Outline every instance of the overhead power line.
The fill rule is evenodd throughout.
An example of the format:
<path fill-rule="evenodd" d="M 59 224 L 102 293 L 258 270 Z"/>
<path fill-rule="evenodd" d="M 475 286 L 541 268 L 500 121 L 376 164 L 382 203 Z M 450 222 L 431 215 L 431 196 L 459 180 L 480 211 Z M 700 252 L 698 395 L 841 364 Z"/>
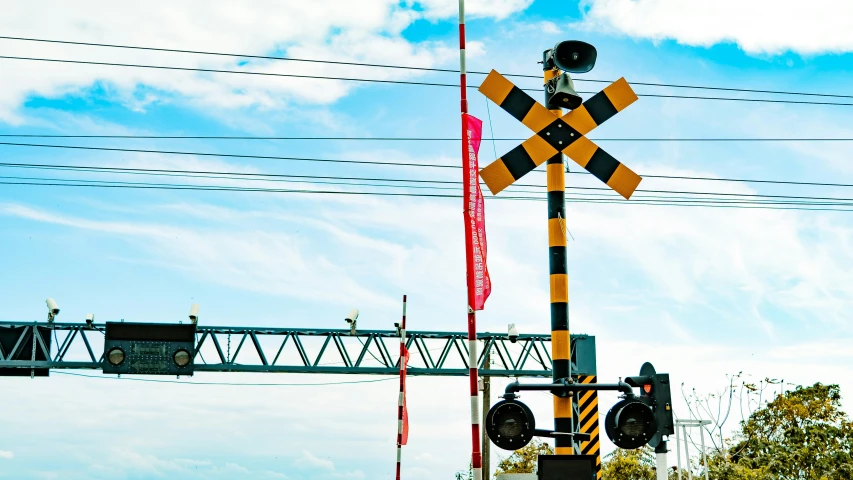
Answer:
<path fill-rule="evenodd" d="M 458 88 L 457 84 L 447 83 L 361 78 L 296 74 L 203 68 L 120 63 L 32 57 L 8 56 L 0 56 L 0 59 L 45 62 L 68 64 L 151 69 L 164 70 L 247 75 L 271 77 L 296 78 L 390 84 L 449 87 Z M 766 103 L 837 106 L 853 106 L 853 103 L 765 99 L 720 97 L 710 97 L 690 95 L 678 95 L 638 93 L 637 97 L 684 99 Z M 540 92 L 542 89 L 522 88 L 521 90 L 532 92 Z M 594 94 L 598 92 L 586 91 L 579 91 L 576 93 L 587 94 Z M 467 88 L 478 88 L 474 84 Z"/>
<path fill-rule="evenodd" d="M 142 139 L 175 140 L 255 140 L 276 141 L 280 140 L 295 141 L 393 141 L 406 142 L 413 141 L 460 142 L 462 138 L 442 137 L 332 137 L 300 136 L 232 136 L 210 135 L 111 135 L 89 134 L 0 134 L 0 138 L 64 138 L 87 139 Z M 853 137 L 842 137 L 826 138 L 812 137 L 788 138 L 784 137 L 772 138 L 675 138 L 653 137 L 617 138 L 596 138 L 592 137 L 589 139 L 598 142 L 849 142 L 853 141 Z M 524 138 L 483 138 L 482 141 L 509 141 L 518 142 L 528 140 Z"/>
<path fill-rule="evenodd" d="M 8 181 L 1 177 L 0 184 L 7 185 L 65 187 L 75 187 L 127 189 L 205 191 L 220 191 L 263 193 L 283 193 L 333 195 L 357 195 L 456 199 L 463 198 L 463 195 L 383 192 L 314 190 L 302 189 L 280 189 L 172 184 L 159 184 L 140 182 L 114 182 L 110 183 L 90 180 L 86 181 L 46 178 L 23 181 Z M 695 200 L 635 200 L 631 201 L 590 198 L 580 198 L 567 196 L 566 202 L 572 203 L 638 205 L 679 206 L 754 209 L 832 211 L 853 212 L 853 203 L 845 202 L 805 202 L 783 201 L 745 201 Z M 490 200 L 519 201 L 546 201 L 542 198 L 526 196 L 501 196 L 499 197 L 486 197 Z"/>
<path fill-rule="evenodd" d="M 462 169 L 460 165 L 446 165 L 406 162 L 383 162 L 358 160 L 328 159 L 308 157 L 267 156 L 261 155 L 235 154 L 205 152 L 154 150 L 84 146 L 1 142 L 0 145 L 24 147 L 103 151 L 173 155 L 199 156 L 253 159 L 316 162 L 324 162 L 348 164 L 361 164 L 381 166 L 453 169 Z M 853 187 L 853 184 L 824 182 L 788 181 L 783 180 L 749 179 L 669 175 L 640 174 L 645 178 L 651 178 L 673 180 L 707 181 L 724 182 L 772 184 L 823 187 Z M 567 173 L 581 175 L 592 175 L 587 172 L 579 171 L 573 171 Z M 535 173 L 546 173 L 539 170 L 534 170 Z"/>
<path fill-rule="evenodd" d="M 436 168 L 462 168 L 459 166 L 428 164 L 418 163 L 369 161 L 296 157 L 237 154 L 225 154 L 205 152 L 195 152 L 160 150 L 134 149 L 122 148 L 61 145 L 37 144 L 0 142 L 0 145 L 30 147 L 85 150 L 159 154 L 170 155 L 187 155 L 232 158 L 258 159 L 275 160 L 320 162 L 393 166 Z"/>
<path fill-rule="evenodd" d="M 230 53 L 141 46 L 46 39 L 6 36 L 0 36 L 0 39 L 33 42 L 74 45 L 162 52 L 192 54 L 238 58 L 250 58 L 268 60 L 300 62 L 381 68 L 447 73 L 458 73 L 458 70 L 450 69 L 384 64 L 300 58 Z M 810 96 L 836 98 L 853 98 L 853 95 L 756 89 L 663 83 L 631 81 L 634 85 L 674 88 L 712 90 L 751 93 Z M 503 74 L 509 77 L 541 79 L 541 75 L 519 74 Z M 574 81 L 583 81 L 601 83 L 612 83 L 612 80 L 577 78 Z M 485 75 L 489 72 L 477 71 L 467 71 L 468 74 Z"/>
<path fill-rule="evenodd" d="M 229 180 L 326 184 L 348 186 L 359 186 L 432 189 L 461 191 L 462 181 L 430 179 L 410 179 L 375 177 L 356 177 L 253 173 L 166 169 L 87 166 L 46 164 L 0 163 L 0 167 L 42 170 L 76 171 L 115 174 L 162 176 L 184 178 L 230 179 Z M 671 195 L 681 195 L 723 197 L 747 199 L 775 199 L 853 202 L 853 198 L 755 194 L 724 192 L 686 191 L 637 189 L 633 198 L 645 198 L 650 194 L 662 194 L 670 196 L 656 198 L 677 198 Z M 617 198 L 609 188 L 567 186 L 566 189 L 575 195 L 597 195 L 596 193 L 588 194 L 579 192 L 606 192 L 605 198 Z M 515 184 L 505 191 L 516 193 L 541 193 L 542 185 L 528 184 Z M 387 182 L 393 185 L 369 183 L 351 183 L 354 182 Z M 530 187 L 538 190 L 519 190 L 519 187 Z"/>

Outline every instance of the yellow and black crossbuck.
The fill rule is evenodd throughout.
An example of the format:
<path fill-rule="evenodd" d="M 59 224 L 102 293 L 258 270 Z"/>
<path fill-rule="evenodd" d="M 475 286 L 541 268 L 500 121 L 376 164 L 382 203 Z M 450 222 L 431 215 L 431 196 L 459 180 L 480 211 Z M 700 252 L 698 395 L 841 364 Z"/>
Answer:
<path fill-rule="evenodd" d="M 497 194 L 520 178 L 558 153 L 563 153 L 625 198 L 629 198 L 640 183 L 641 177 L 590 141 L 585 135 L 637 100 L 637 96 L 623 77 L 586 101 L 581 106 L 561 117 L 549 110 L 493 69 L 478 90 L 533 131 L 534 135 L 491 164 L 481 170 L 480 175 L 492 193 Z"/>

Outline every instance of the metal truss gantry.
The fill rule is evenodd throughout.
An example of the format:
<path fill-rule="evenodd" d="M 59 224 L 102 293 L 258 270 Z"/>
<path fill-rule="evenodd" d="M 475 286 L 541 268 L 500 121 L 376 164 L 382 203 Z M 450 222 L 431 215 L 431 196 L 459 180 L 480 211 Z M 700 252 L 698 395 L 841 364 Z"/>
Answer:
<path fill-rule="evenodd" d="M 197 326 L 195 372 L 253 372 L 398 375 L 398 358 L 391 355 L 395 342 L 399 344 L 399 333 L 393 330 L 362 330 L 353 334 L 347 329 L 323 329 Z M 8 322 L 0 322 L 0 375 L 48 375 L 50 369 L 102 369 L 104 334 L 104 324 L 28 322 Z M 550 335 L 525 334 L 519 336 L 516 342 L 510 342 L 506 334 L 480 333 L 478 337 L 480 375 L 502 377 L 551 377 Z M 453 376 L 468 376 L 467 332 L 449 332 L 407 331 L 407 346 L 410 352 L 409 375 Z M 595 375 L 595 338 L 587 335 L 572 335 L 572 375 Z M 484 368 L 486 350 L 491 352 L 492 364 Z"/>

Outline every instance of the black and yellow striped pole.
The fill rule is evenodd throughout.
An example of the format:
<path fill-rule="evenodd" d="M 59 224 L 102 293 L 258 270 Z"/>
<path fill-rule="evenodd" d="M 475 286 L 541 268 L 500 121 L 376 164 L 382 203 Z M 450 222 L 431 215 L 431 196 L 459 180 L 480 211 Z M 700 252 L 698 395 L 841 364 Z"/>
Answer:
<path fill-rule="evenodd" d="M 565 232 L 565 171 L 562 152 L 548 158 L 546 163 L 547 173 L 547 191 L 550 293 L 550 310 L 552 337 L 553 378 L 554 382 L 570 377 L 570 338 L 568 316 L 567 242 Z M 554 404 L 554 422 L 555 432 L 574 432 L 572 409 L 572 397 L 555 395 L 553 400 Z M 555 454 L 574 454 L 574 449 L 572 437 L 558 435 L 555 441 Z M 560 74 L 559 70 L 550 68 L 543 71 L 545 84 Z M 550 111 L 557 116 L 562 116 L 562 110 L 558 108 Z"/>

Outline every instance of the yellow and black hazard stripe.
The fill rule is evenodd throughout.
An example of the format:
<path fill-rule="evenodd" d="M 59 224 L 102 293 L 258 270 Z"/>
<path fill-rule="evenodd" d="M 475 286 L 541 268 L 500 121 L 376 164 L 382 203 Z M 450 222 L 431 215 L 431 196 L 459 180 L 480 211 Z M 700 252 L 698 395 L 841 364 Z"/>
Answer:
<path fill-rule="evenodd" d="M 498 193 L 561 151 L 624 197 L 629 198 L 639 183 L 640 177 L 583 136 L 635 101 L 637 97 L 624 78 L 618 80 L 562 118 L 550 111 L 493 69 L 478 90 L 533 131 L 535 135 L 480 171 L 481 176 L 493 195 Z"/>
<path fill-rule="evenodd" d="M 596 460 L 597 478 L 601 480 L 601 459 L 600 450 L 599 427 L 598 395 L 596 391 L 587 391 L 581 393 L 578 397 L 578 404 L 579 432 L 590 434 L 590 440 L 581 442 L 580 453 L 584 455 L 596 455 Z M 577 380 L 581 383 L 588 384 L 597 382 L 597 376 L 580 376 Z"/>
<path fill-rule="evenodd" d="M 565 171 L 561 152 L 557 152 L 547 160 L 548 234 L 549 244 L 549 260 L 552 350 L 552 372 L 554 381 L 570 376 L 570 341 L 568 309 L 567 241 L 565 235 Z M 571 397 L 554 396 L 554 410 L 555 432 L 574 432 L 572 401 Z M 558 436 L 555 440 L 555 454 L 575 454 L 571 437 Z M 553 110 L 554 116 L 559 116 L 561 110 Z"/>

